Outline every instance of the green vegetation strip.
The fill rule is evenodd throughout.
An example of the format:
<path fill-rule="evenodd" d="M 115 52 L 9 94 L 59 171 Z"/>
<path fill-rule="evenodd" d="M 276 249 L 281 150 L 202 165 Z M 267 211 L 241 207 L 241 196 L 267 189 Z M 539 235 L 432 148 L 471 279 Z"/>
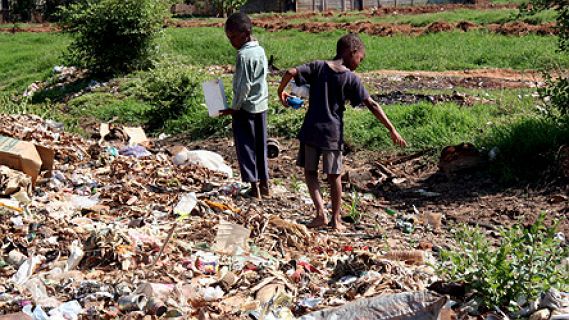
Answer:
<path fill-rule="evenodd" d="M 416 37 L 401 36 L 387 37 L 377 37 L 361 35 L 367 47 L 367 56 L 359 71 L 367 71 L 381 69 L 418 70 L 456 70 L 478 68 L 491 68 L 536 69 L 557 66 L 564 68 L 569 67 L 569 56 L 556 53 L 557 38 L 532 35 L 521 37 L 511 37 L 478 31 L 439 33 Z M 21 33 L 19 34 L 0 34 L 0 91 L 22 90 L 32 82 L 43 79 L 55 65 L 61 63 L 61 57 L 65 47 L 69 42 L 69 38 L 61 34 L 47 33 L 41 34 Z M 167 29 L 161 52 L 181 56 L 186 63 L 200 66 L 234 64 L 235 52 L 226 39 L 223 31 L 219 28 L 194 28 L 190 29 Z M 330 59 L 334 54 L 336 41 L 344 33 L 341 31 L 316 34 L 305 33 L 297 31 L 267 32 L 256 29 L 256 35 L 266 49 L 268 55 L 275 55 L 277 67 L 286 68 L 316 59 Z"/>
<path fill-rule="evenodd" d="M 444 21 L 450 23 L 455 23 L 463 21 L 469 21 L 478 24 L 499 24 L 517 21 L 533 24 L 541 24 L 551 22 L 555 22 L 555 10 L 546 10 L 535 15 L 519 17 L 517 9 L 478 10 L 468 9 L 459 9 L 434 13 L 430 13 L 409 15 L 390 15 L 375 17 L 370 17 L 359 14 L 350 14 L 342 16 L 330 16 L 332 17 L 320 16 L 303 19 L 291 19 L 288 23 L 319 22 L 352 23 L 363 21 L 368 21 L 374 23 L 408 24 L 419 27 L 426 26 L 434 22 Z"/>
<path fill-rule="evenodd" d="M 434 70 L 438 71 L 483 68 L 535 69 L 553 67 L 558 65 L 565 68 L 569 66 L 569 56 L 556 53 L 557 38 L 532 35 L 521 37 L 512 37 L 478 31 L 466 32 L 458 32 L 438 33 L 415 37 L 404 36 L 380 37 L 361 35 L 367 47 L 366 59 L 358 71 L 366 71 L 382 69 L 417 70 Z M 256 30 L 256 36 L 267 51 L 267 55 L 275 55 L 277 67 L 286 68 L 316 59 L 330 59 L 335 53 L 335 43 L 344 31 L 314 34 L 296 31 L 268 32 Z M 191 29 L 170 29 L 167 33 L 170 37 L 169 50 L 186 58 L 188 63 L 200 65 L 233 64 L 235 51 L 228 43 L 221 28 L 193 28 Z"/>
<path fill-rule="evenodd" d="M 46 77 L 54 65 L 58 64 L 64 49 L 70 41 L 66 36 L 60 34 L 46 33 L 26 33 L 8 34 L 0 33 L 0 92 L 15 89 L 22 90 L 34 81 L 41 81 Z"/>

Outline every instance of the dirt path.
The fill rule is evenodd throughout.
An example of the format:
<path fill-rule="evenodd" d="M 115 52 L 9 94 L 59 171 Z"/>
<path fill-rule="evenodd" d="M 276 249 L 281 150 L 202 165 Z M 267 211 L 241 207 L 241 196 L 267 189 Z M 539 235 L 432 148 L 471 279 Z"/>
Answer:
<path fill-rule="evenodd" d="M 45 24 L 41 24 L 24 27 L 20 27 L 16 26 L 12 27 L 0 28 L 0 33 L 20 33 L 24 32 L 35 33 L 60 32 L 61 30 L 59 27 L 54 24 L 50 24 L 49 23 Z"/>
<path fill-rule="evenodd" d="M 362 199 L 358 209 L 366 213 L 359 224 L 350 225 L 351 232 L 372 232 L 377 212 L 383 212 L 385 208 L 391 208 L 402 214 L 414 213 L 413 205 L 420 213 L 415 232 L 407 235 L 395 227 L 395 218 L 381 220 L 381 229 L 387 239 L 396 240 L 404 246 L 426 240 L 437 246 L 445 246 L 452 238 L 452 231 L 458 224 L 477 225 L 494 237 L 498 236 L 497 229 L 501 226 L 510 226 L 519 221 L 525 224 L 532 224 L 541 211 L 547 213 L 546 220 L 549 224 L 559 222 L 559 230 L 569 237 L 569 201 L 565 195 L 569 194 L 569 186 L 566 181 L 559 180 L 537 186 L 519 185 L 503 186 L 485 169 L 448 176 L 440 172 L 432 159 L 439 151 L 433 150 L 412 155 L 404 156 L 367 151 L 350 152 L 345 158 L 345 172 L 349 172 L 350 179 L 344 178 L 344 190 L 354 189 L 364 193 L 374 194 L 374 198 Z M 294 193 L 293 181 L 303 182 L 302 172 L 294 163 L 298 148 L 298 141 L 280 139 L 280 143 L 283 148 L 280 158 L 270 161 L 270 171 L 275 182 L 282 185 Z M 189 143 L 192 148 L 205 148 L 222 154 L 237 171 L 235 153 L 231 139 L 214 140 Z M 434 232 L 420 223 L 425 216 L 443 214 L 441 230 Z M 395 183 L 381 180 L 381 167 L 389 169 L 401 182 Z M 184 137 L 178 137 L 169 143 L 184 143 Z M 288 195 L 294 199 L 302 198 L 302 193 Z M 351 199 L 346 192 L 344 196 L 345 203 L 350 203 Z M 306 212 L 311 212 L 311 205 L 304 205 Z M 292 219 L 307 219 L 307 217 L 293 216 Z"/>
<path fill-rule="evenodd" d="M 441 90 L 458 88 L 481 89 L 501 89 L 532 88 L 541 87 L 544 83 L 544 78 L 540 71 L 529 70 L 521 71 L 509 69 L 472 69 L 468 70 L 443 71 L 439 72 L 427 71 L 378 70 L 361 74 L 362 79 L 369 85 L 376 87 L 379 91 L 399 91 L 432 89 L 437 90 Z"/>
<path fill-rule="evenodd" d="M 364 33 L 376 36 L 409 35 L 415 36 L 432 33 L 445 32 L 457 30 L 465 31 L 476 30 L 484 30 L 494 33 L 519 36 L 530 34 L 547 35 L 553 35 L 558 34 L 554 23 L 549 23 L 538 25 L 534 25 L 521 22 L 512 22 L 501 24 L 493 24 L 481 25 L 467 21 L 457 22 L 459 23 L 434 22 L 424 27 L 416 27 L 409 24 L 375 23 L 369 21 L 349 22 L 345 23 L 329 22 L 317 22 L 289 23 L 288 19 L 276 18 L 269 20 L 254 20 L 253 24 L 270 32 L 275 32 L 285 30 L 296 30 L 304 32 L 317 33 L 334 31 L 339 29 L 351 32 Z M 216 22 L 193 20 L 188 20 L 184 21 L 172 21 L 168 23 L 168 26 L 182 28 L 207 27 L 222 27 L 224 22 Z"/>

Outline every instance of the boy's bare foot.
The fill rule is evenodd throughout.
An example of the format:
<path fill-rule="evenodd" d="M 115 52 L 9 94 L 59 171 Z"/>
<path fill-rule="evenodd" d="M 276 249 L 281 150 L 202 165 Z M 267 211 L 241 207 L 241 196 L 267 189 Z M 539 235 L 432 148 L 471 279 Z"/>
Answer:
<path fill-rule="evenodd" d="M 255 182 L 251 182 L 251 187 L 247 195 L 252 198 L 254 199 L 261 200 L 261 194 L 259 186 L 259 184 Z"/>
<path fill-rule="evenodd" d="M 329 225 L 333 230 L 338 231 L 345 231 L 347 228 L 342 224 L 340 219 L 333 219 L 329 224 Z"/>
<path fill-rule="evenodd" d="M 271 195 L 270 188 L 268 180 L 260 180 L 259 189 L 260 191 L 260 195 L 264 197 L 270 197 Z"/>
<path fill-rule="evenodd" d="M 329 223 L 328 218 L 324 215 L 319 215 L 311 221 L 307 226 L 309 228 L 317 228 L 326 227 Z"/>

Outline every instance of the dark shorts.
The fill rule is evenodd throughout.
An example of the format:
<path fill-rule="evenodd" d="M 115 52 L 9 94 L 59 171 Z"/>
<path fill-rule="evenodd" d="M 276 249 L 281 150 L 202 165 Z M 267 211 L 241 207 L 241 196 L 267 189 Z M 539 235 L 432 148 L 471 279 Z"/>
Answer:
<path fill-rule="evenodd" d="M 323 172 L 326 174 L 341 174 L 342 168 L 342 151 L 338 150 L 324 150 L 308 145 L 302 144 L 301 142 L 297 160 L 297 165 L 311 171 L 317 171 L 321 156 L 322 158 Z"/>

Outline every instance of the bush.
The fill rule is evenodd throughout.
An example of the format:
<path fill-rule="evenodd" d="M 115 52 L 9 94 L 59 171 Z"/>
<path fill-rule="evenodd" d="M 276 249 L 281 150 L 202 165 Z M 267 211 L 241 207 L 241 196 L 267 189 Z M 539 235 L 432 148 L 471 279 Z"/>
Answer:
<path fill-rule="evenodd" d="M 36 0 L 19 0 L 15 1 L 13 0 L 9 1 L 10 5 L 10 16 L 13 21 L 30 21 L 32 16 L 32 12 L 36 9 Z"/>
<path fill-rule="evenodd" d="M 548 110 L 549 114 L 555 117 L 569 117 L 569 78 L 560 77 L 559 79 L 553 80 L 550 76 L 546 76 L 546 86 L 539 89 L 540 96 L 542 97 Z"/>
<path fill-rule="evenodd" d="M 556 13 L 556 17 L 557 27 L 559 31 L 559 50 L 566 53 L 569 51 L 569 6 L 566 0 L 530 0 L 531 5 L 521 9 L 523 14 L 534 14 L 541 11 L 549 9 L 554 9 Z M 549 77 L 547 78 L 547 87 L 540 92 L 550 110 L 556 115 L 563 117 L 569 117 L 569 79 L 565 77 L 561 77 L 556 81 Z"/>
<path fill-rule="evenodd" d="M 160 31 L 167 13 L 166 2 L 159 0 L 89 0 L 85 2 L 76 3 L 62 9 L 62 19 L 61 24 L 64 31 L 72 35 L 74 39 L 68 48 L 67 57 L 70 63 L 77 66 L 86 68 L 96 74 L 111 75 L 125 73 L 138 69 L 143 69 L 150 66 L 151 59 L 156 50 L 153 42 Z"/>
<path fill-rule="evenodd" d="M 203 104 L 204 100 L 201 85 L 200 71 L 196 68 L 171 62 L 157 64 L 152 70 L 134 75 L 139 78 L 127 85 L 126 93 L 152 106 L 146 113 L 147 125 L 150 130 L 164 129 L 169 132 L 176 132 L 191 131 L 201 138 L 213 133 L 220 128 L 220 124 L 223 120 L 209 118 L 206 108 Z M 177 124 L 181 128 L 176 128 Z"/>
<path fill-rule="evenodd" d="M 488 245 L 491 241 L 485 237 L 483 231 L 465 227 L 457 233 L 457 239 L 460 248 L 455 251 L 443 251 L 441 255 L 442 263 L 437 272 L 446 280 L 466 283 L 468 288 L 477 290 L 476 297 L 486 308 L 503 307 L 513 311 L 512 307 L 517 308 L 512 303 L 524 298 L 528 301 L 532 301 L 537 298 L 539 294 L 553 287 L 566 292 L 569 288 L 569 271 L 566 267 L 562 267 L 562 261 L 569 253 L 569 249 L 562 246 L 561 240 L 555 236 L 555 227 L 547 227 L 544 223 L 544 214 L 541 214 L 535 223 L 529 227 L 517 225 L 508 230 L 501 230 L 501 239 L 498 247 Z"/>
<path fill-rule="evenodd" d="M 569 126 L 553 118 L 532 116 L 520 118 L 505 124 L 494 127 L 483 140 L 482 144 L 489 149 L 497 147 L 499 151 L 498 156 L 493 166 L 493 170 L 506 182 L 512 182 L 518 179 L 527 179 L 531 180 L 543 178 L 545 172 L 555 164 L 555 157 L 560 145 L 569 144 Z"/>

